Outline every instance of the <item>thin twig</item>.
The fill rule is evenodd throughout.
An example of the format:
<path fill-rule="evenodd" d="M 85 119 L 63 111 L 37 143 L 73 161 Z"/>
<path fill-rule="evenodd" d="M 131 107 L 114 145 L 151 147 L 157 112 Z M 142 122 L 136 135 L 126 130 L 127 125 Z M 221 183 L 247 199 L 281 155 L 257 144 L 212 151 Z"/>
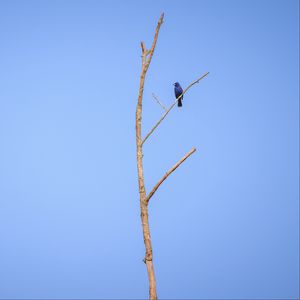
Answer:
<path fill-rule="evenodd" d="M 180 97 L 184 95 L 194 84 L 198 83 L 198 82 L 209 74 L 209 72 L 207 72 L 199 78 L 194 81 L 183 91 L 182 95 L 179 96 L 171 106 L 163 115 L 155 125 L 148 133 L 142 141 L 142 146 L 144 143 L 148 138 L 160 124 L 164 119 L 177 103 Z"/>
<path fill-rule="evenodd" d="M 147 197 L 147 203 L 148 203 L 150 199 L 154 194 L 161 184 L 167 179 L 169 175 L 179 167 L 186 159 L 196 151 L 196 148 L 193 148 L 183 157 L 167 172 L 165 174 L 158 182 L 153 188 Z"/>
<path fill-rule="evenodd" d="M 154 98 L 161 107 L 166 111 L 167 111 L 167 109 L 158 98 L 157 96 L 154 95 L 156 94 L 152 93 L 153 98 Z"/>

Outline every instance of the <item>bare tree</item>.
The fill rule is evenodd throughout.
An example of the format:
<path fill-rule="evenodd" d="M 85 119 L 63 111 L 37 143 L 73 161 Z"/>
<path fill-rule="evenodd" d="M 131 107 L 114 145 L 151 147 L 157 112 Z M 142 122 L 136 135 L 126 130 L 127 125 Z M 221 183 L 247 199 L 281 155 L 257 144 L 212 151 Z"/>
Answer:
<path fill-rule="evenodd" d="M 146 49 L 144 42 L 141 42 L 142 58 L 142 65 L 137 106 L 136 111 L 136 138 L 137 160 L 138 180 L 140 199 L 141 219 L 143 231 L 144 242 L 146 251 L 144 261 L 147 267 L 149 283 L 149 296 L 151 300 L 157 299 L 156 283 L 154 270 L 152 249 L 148 215 L 148 207 L 149 201 L 159 187 L 168 177 L 175 170 L 190 156 L 197 150 L 194 147 L 172 167 L 156 184 L 148 195 L 146 193 L 144 180 L 143 159 L 143 145 L 150 136 L 157 128 L 177 103 L 180 97 L 178 97 L 172 105 L 167 110 L 154 94 L 153 96 L 156 100 L 163 108 L 165 112 L 162 116 L 144 138 L 142 138 L 142 107 L 144 86 L 146 74 L 152 59 L 154 52 L 160 29 L 164 19 L 164 14 L 162 14 L 158 22 L 152 44 L 150 49 Z M 191 83 L 183 92 L 184 95 L 193 85 L 197 83 L 203 78 L 209 74 L 208 72 Z"/>

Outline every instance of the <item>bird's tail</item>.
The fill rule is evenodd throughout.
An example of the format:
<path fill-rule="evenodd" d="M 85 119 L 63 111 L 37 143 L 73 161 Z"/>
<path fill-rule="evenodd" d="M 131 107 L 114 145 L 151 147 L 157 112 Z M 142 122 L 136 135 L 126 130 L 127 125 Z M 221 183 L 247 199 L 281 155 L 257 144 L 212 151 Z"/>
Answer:
<path fill-rule="evenodd" d="M 178 101 L 178 107 L 182 107 L 182 98 L 179 98 Z"/>

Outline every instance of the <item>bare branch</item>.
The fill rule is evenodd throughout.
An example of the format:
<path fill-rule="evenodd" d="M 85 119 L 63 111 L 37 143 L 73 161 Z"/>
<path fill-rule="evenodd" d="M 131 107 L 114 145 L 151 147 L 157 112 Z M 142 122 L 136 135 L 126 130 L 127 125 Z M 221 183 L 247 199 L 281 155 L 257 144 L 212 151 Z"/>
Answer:
<path fill-rule="evenodd" d="M 160 28 L 161 24 L 162 25 L 164 17 L 164 13 L 162 13 L 159 20 L 157 25 L 155 34 L 151 48 L 148 50 L 147 55 L 149 55 L 149 57 L 147 61 L 146 68 L 146 72 L 151 62 L 152 58 L 156 45 Z"/>
<path fill-rule="evenodd" d="M 161 107 L 166 111 L 167 111 L 167 108 L 165 107 L 154 93 L 152 93 L 153 98 L 154 98 Z"/>
<path fill-rule="evenodd" d="M 195 80 L 183 91 L 182 95 L 179 96 L 171 106 L 163 115 L 155 125 L 148 133 L 142 141 L 142 146 L 144 143 L 148 138 L 160 124 L 164 119 L 177 103 L 180 97 L 186 93 L 194 84 L 199 83 L 199 81 L 205 77 L 210 73 L 208 72 L 207 72 L 199 78 Z"/>
<path fill-rule="evenodd" d="M 147 203 L 148 203 L 150 199 L 154 194 L 161 184 L 167 179 L 169 175 L 177 169 L 186 159 L 196 151 L 196 148 L 193 148 L 183 157 L 167 172 L 165 174 L 158 182 L 153 188 L 147 197 Z"/>
<path fill-rule="evenodd" d="M 138 179 L 140 199 L 141 217 L 143 232 L 144 241 L 146 253 L 145 254 L 145 261 L 147 268 L 149 284 L 149 296 L 151 300 L 157 300 L 156 283 L 155 278 L 153 261 L 152 254 L 152 246 L 151 242 L 149 222 L 148 217 L 148 212 L 147 199 L 144 181 L 143 164 L 142 137 L 142 110 L 143 94 L 146 74 L 153 55 L 159 32 L 160 27 L 163 21 L 164 14 L 162 14 L 158 22 L 156 29 L 154 38 L 151 49 L 149 50 L 146 49 L 144 42 L 141 42 L 142 54 L 142 67 L 140 77 L 140 81 L 136 111 L 136 141 L 137 159 Z M 147 60 L 148 54 L 149 56 Z"/>

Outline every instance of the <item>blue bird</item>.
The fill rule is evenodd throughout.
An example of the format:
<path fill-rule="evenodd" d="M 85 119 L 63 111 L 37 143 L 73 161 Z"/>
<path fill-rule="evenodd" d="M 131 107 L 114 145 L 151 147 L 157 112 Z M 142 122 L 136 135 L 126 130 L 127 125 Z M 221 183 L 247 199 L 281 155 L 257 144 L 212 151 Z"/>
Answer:
<path fill-rule="evenodd" d="M 176 100 L 179 96 L 180 98 L 178 100 L 178 107 L 182 107 L 182 103 L 183 97 L 182 92 L 183 94 L 183 90 L 182 88 L 178 82 L 175 82 L 174 85 L 175 86 L 174 89 Z M 180 96 L 181 94 L 181 98 Z"/>

